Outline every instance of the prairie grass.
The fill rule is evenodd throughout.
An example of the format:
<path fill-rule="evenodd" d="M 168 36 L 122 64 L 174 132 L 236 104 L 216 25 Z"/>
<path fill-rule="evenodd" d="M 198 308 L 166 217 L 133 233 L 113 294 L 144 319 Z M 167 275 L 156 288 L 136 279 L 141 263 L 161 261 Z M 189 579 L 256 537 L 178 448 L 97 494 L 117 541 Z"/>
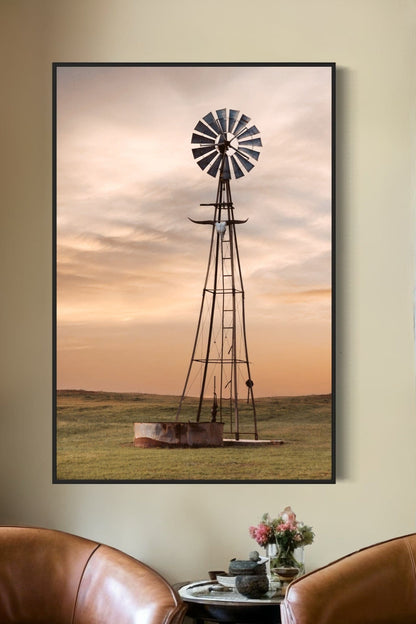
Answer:
<path fill-rule="evenodd" d="M 271 397 L 256 399 L 257 419 L 260 439 L 282 439 L 284 444 L 253 447 L 245 447 L 149 449 L 135 448 L 132 443 L 134 422 L 175 421 L 178 397 L 161 395 L 59 390 L 56 399 L 56 478 L 60 481 L 206 481 L 220 482 L 235 481 L 329 481 L 332 477 L 332 395 L 317 395 L 294 397 Z M 190 399 L 183 408 L 180 421 L 194 420 L 195 401 Z M 241 431 L 252 429 L 252 423 L 245 423 L 246 416 L 243 411 L 241 419 Z"/>

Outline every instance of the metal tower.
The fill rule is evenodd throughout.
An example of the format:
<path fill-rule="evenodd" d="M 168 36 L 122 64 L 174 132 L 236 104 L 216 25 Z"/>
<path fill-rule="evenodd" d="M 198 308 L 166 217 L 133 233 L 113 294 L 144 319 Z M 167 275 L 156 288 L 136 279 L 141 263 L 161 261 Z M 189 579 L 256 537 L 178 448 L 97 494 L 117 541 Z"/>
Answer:
<path fill-rule="evenodd" d="M 245 318 L 244 291 L 237 237 L 236 226 L 248 221 L 235 219 L 230 184 L 230 177 L 241 178 L 254 167 L 253 160 L 258 160 L 261 143 L 256 126 L 248 127 L 250 118 L 236 110 L 221 109 L 207 114 L 195 127 L 191 140 L 191 144 L 199 144 L 192 151 L 198 165 L 210 175 L 219 178 L 215 202 L 200 206 L 213 206 L 213 217 L 202 221 L 190 219 L 192 222 L 211 226 L 211 238 L 206 276 L 203 289 L 201 306 L 191 358 L 176 418 L 178 420 L 186 396 L 191 393 L 195 396 L 195 384 L 200 389 L 196 417 L 197 422 L 208 420 L 224 423 L 226 433 L 239 440 L 241 434 L 254 436 L 258 440 L 256 412 L 247 343 Z"/>

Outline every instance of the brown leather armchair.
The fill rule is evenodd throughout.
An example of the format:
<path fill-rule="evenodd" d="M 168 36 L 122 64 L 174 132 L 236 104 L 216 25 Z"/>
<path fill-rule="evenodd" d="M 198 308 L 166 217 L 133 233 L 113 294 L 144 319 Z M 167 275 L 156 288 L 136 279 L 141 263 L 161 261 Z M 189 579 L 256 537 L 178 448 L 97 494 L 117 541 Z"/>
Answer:
<path fill-rule="evenodd" d="M 183 621 L 186 608 L 176 593 L 162 577 L 148 566 L 114 548 L 63 532 L 45 529 L 18 527 L 0 527 L 0 624 L 178 624 Z"/>
<path fill-rule="evenodd" d="M 292 582 L 288 589 L 281 607 L 281 624 L 415 624 L 416 617 L 416 534 L 411 534 L 374 545 L 358 551 Z"/>

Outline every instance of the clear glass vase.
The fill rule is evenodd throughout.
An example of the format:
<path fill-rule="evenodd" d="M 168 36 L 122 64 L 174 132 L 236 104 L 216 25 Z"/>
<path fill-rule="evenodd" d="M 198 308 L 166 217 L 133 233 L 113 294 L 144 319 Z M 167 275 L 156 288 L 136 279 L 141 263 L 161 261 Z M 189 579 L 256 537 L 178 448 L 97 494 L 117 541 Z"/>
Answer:
<path fill-rule="evenodd" d="M 277 551 L 276 555 L 273 560 L 273 564 L 271 565 L 271 569 L 276 568 L 299 568 L 298 576 L 305 574 L 304 555 L 304 547 L 302 546 L 296 549 L 284 549 L 277 544 Z"/>
<path fill-rule="evenodd" d="M 297 563 L 298 564 L 296 564 L 299 569 L 299 576 L 301 576 L 305 574 L 305 563 L 304 546 L 302 546 L 294 550 L 294 557 Z"/>
<path fill-rule="evenodd" d="M 274 576 L 272 571 L 276 566 L 276 560 L 278 549 L 276 543 L 270 543 L 265 546 L 266 552 L 266 557 L 269 559 L 266 563 L 266 572 L 270 580 Z"/>

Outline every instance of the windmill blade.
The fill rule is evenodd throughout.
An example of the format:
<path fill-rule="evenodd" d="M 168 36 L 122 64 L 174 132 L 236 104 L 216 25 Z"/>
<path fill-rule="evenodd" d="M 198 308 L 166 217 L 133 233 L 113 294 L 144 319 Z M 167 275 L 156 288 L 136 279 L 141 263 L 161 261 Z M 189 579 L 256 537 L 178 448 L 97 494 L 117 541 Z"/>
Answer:
<path fill-rule="evenodd" d="M 210 113 L 209 113 L 203 117 L 203 120 L 213 129 L 216 134 L 217 135 L 221 133 L 221 128 L 212 113 L 211 111 Z"/>
<path fill-rule="evenodd" d="M 225 108 L 216 111 L 218 118 L 219 123 L 222 129 L 223 133 L 226 133 L 227 129 L 226 116 L 226 110 Z"/>
<path fill-rule="evenodd" d="M 225 154 L 224 157 L 224 162 L 221 174 L 221 178 L 225 180 L 231 178 L 230 168 L 229 164 L 229 160 L 228 155 Z"/>
<path fill-rule="evenodd" d="M 259 146 L 257 147 L 262 147 L 262 142 L 260 138 L 254 138 L 246 140 L 242 141 L 239 141 L 239 145 L 244 145 L 252 147 Z"/>
<path fill-rule="evenodd" d="M 225 150 L 223 149 L 225 146 L 226 137 L 225 135 L 221 135 L 217 143 L 217 147 L 221 152 Z"/>
<path fill-rule="evenodd" d="M 230 109 L 229 113 L 228 132 L 232 132 L 235 125 L 236 124 L 239 112 L 238 110 Z"/>
<path fill-rule="evenodd" d="M 210 145 L 211 146 L 197 148 L 193 148 L 192 151 L 195 159 L 197 159 L 206 154 L 213 151 L 214 149 L 216 153 L 216 151 L 214 146 Z"/>
<path fill-rule="evenodd" d="M 207 172 L 210 175 L 214 177 L 216 177 L 217 174 L 222 160 L 222 156 L 220 153 L 217 158 L 214 162 L 210 168 Z"/>
<path fill-rule="evenodd" d="M 201 121 L 199 121 L 197 125 L 196 125 L 194 129 L 195 131 L 200 132 L 213 138 L 216 139 L 217 135 L 217 134 L 212 131 L 208 126 Z"/>
<path fill-rule="evenodd" d="M 233 130 L 234 135 L 238 135 L 238 133 L 244 129 L 250 120 L 251 119 L 247 116 L 243 114 L 242 114 L 240 119 L 234 131 Z"/>
<path fill-rule="evenodd" d="M 239 147 L 239 151 L 244 153 L 253 158 L 256 160 L 258 160 L 259 156 L 260 153 L 256 151 L 249 149 L 245 147 Z"/>
<path fill-rule="evenodd" d="M 240 178 L 244 176 L 244 173 L 239 166 L 236 160 L 234 155 L 231 155 L 231 161 L 234 173 L 236 179 Z"/>
<path fill-rule="evenodd" d="M 214 151 L 209 154 L 203 158 L 197 161 L 198 166 L 203 170 L 208 166 L 216 155 L 217 153 L 218 152 Z"/>
<path fill-rule="evenodd" d="M 213 139 L 194 133 L 193 132 L 191 140 L 191 143 L 197 143 L 202 145 L 207 144 L 215 144 L 215 142 Z"/>
<path fill-rule="evenodd" d="M 251 171 L 254 167 L 254 165 L 245 157 L 238 152 L 237 151 L 235 155 L 239 160 L 240 162 L 246 170 L 247 172 Z"/>
<path fill-rule="evenodd" d="M 251 136 L 259 134 L 259 130 L 255 127 L 257 126 L 252 126 L 240 134 L 238 136 L 239 139 L 244 137 L 247 136 Z"/>

